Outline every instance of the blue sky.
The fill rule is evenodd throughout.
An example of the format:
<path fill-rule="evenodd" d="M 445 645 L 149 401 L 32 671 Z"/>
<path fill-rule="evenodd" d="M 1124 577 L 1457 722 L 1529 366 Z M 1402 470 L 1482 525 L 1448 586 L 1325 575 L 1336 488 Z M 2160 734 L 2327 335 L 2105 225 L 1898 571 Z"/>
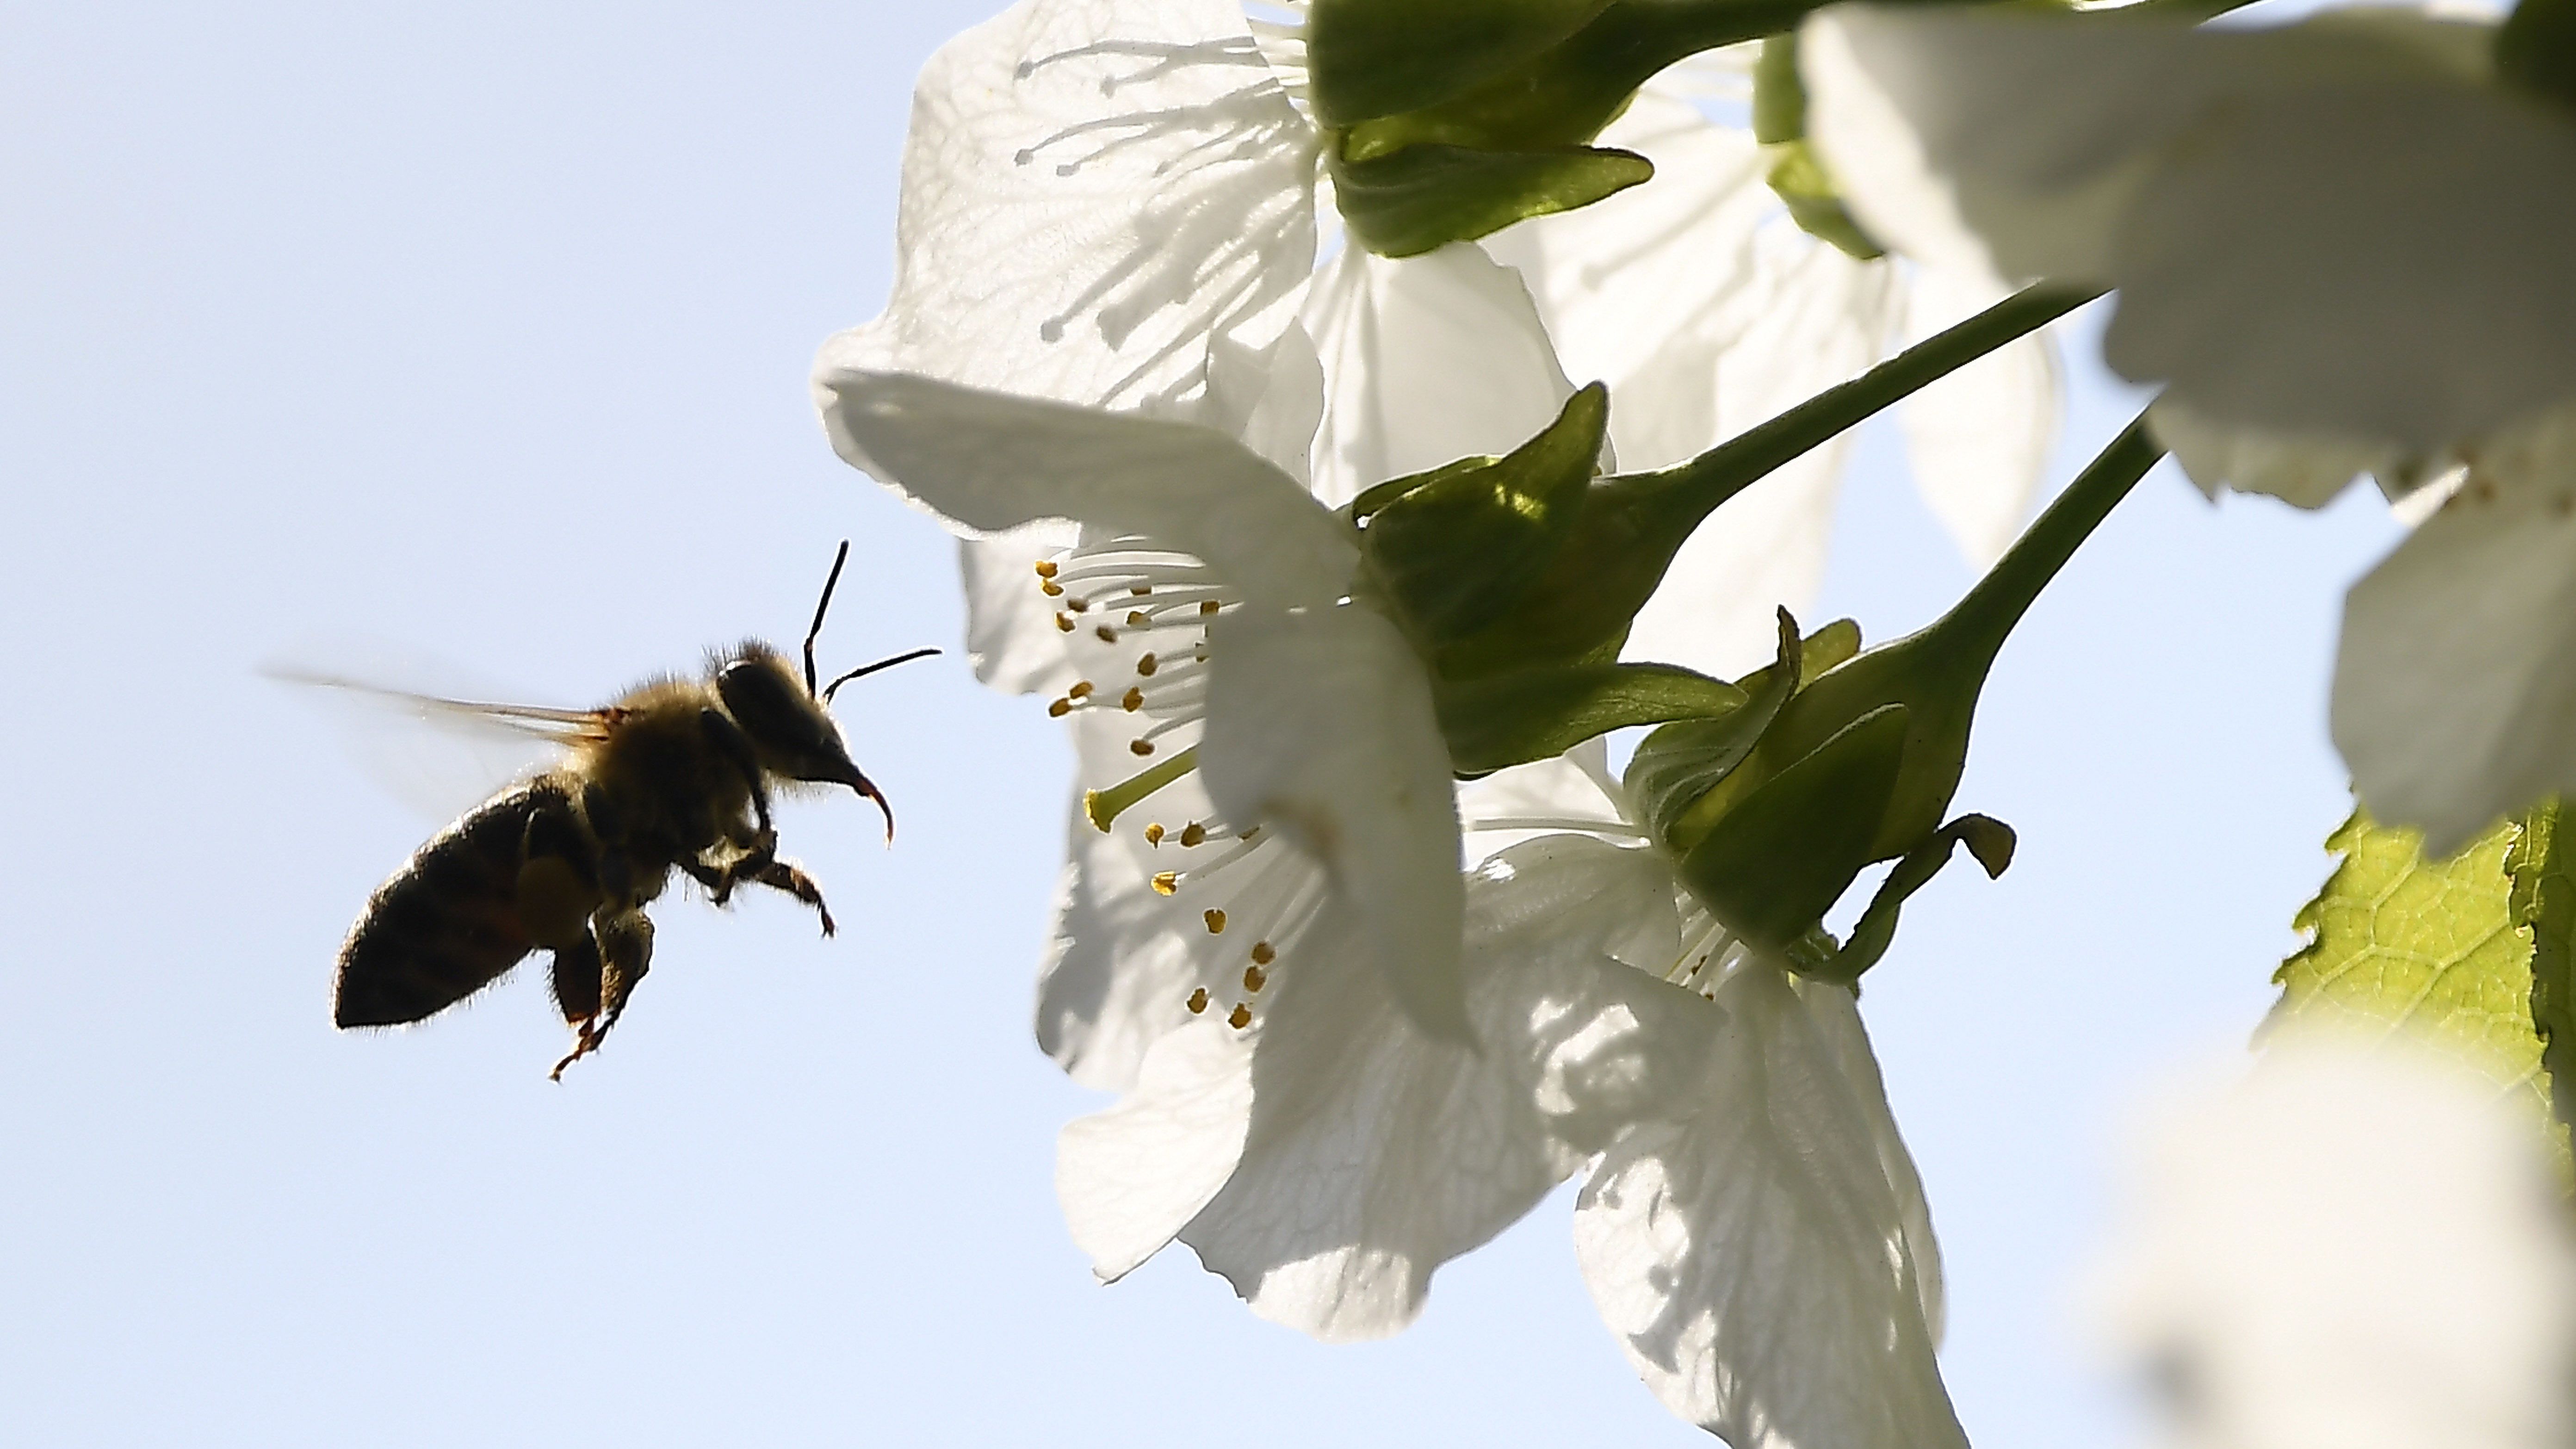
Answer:
<path fill-rule="evenodd" d="M 326 1019 L 332 953 L 366 895 L 434 827 L 353 765 L 321 711 L 254 671 L 312 640 L 399 640 L 543 702 L 591 703 L 748 633 L 793 641 L 838 538 L 856 542 L 824 651 L 840 665 L 958 636 L 949 548 L 933 528 L 831 458 L 802 383 L 813 347 L 883 299 L 899 140 L 913 71 L 984 2 L 884 6 L 0 7 L 1 611 L 21 681 L 0 720 L 8 830 L 0 848 L 0 1425 L 40 1444 L 1118 1443 L 1702 1443 L 1637 1386 L 1583 1295 L 1559 1199 L 1440 1278 L 1424 1321 L 1392 1343 L 1327 1350 L 1253 1319 L 1178 1250 L 1114 1289 L 1094 1286 L 1051 1201 L 1052 1134 L 1091 1103 L 1034 1052 L 1026 1026 L 1070 763 L 1036 704 L 981 692 L 953 657 L 872 678 L 841 696 L 853 750 L 902 813 L 898 847 L 847 797 L 791 805 L 781 826 L 846 925 L 831 943 L 784 900 L 663 905 L 656 969 L 609 1050 L 550 1085 L 563 1034 L 534 975 L 417 1031 L 343 1036 Z M 1959 803 L 2017 825 L 2022 855 L 1999 884 L 1958 869 L 1918 899 L 1864 1000 L 1949 1253 L 1951 1383 L 1973 1437 L 1989 1449 L 2118 1442 L 2120 1399 L 2079 1348 L 2076 1280 L 2105 1228 L 2104 1168 L 2130 1103 L 2178 1068 L 2243 1041 L 2346 801 L 2322 716 L 2339 592 L 2395 534 L 2366 497 L 2308 517 L 2257 500 L 2212 507 L 2162 470 L 2108 524 L 2002 655 Z M 1885 639 L 1930 618 L 1968 579 L 1875 433 L 1861 448 L 1823 607 Z M 2093 367 L 2079 326 L 2063 479 L 2137 404 Z"/>

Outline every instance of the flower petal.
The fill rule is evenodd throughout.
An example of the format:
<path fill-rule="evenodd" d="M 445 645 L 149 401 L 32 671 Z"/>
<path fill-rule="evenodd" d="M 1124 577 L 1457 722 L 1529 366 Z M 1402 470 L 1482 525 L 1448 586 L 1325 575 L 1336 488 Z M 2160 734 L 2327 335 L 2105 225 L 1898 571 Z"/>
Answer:
<path fill-rule="evenodd" d="M 974 389 L 909 375 L 849 372 L 818 383 L 835 445 L 844 458 L 964 532 L 993 533 L 1045 518 L 1067 518 L 1115 532 L 1140 534 L 1201 559 L 1250 598 L 1281 606 L 1327 603 L 1341 594 L 1356 563 L 1356 549 L 1345 528 L 1281 470 L 1214 428 L 1109 413 Z"/>
<path fill-rule="evenodd" d="M 1641 1024 L 1662 1005 L 1709 1011 L 1705 1004 L 1611 959 L 1603 948 L 1660 912 L 1672 929 L 1669 874 L 1647 853 L 1562 835 L 1522 849 L 1471 885 L 1466 950 L 1469 1007 L 1477 1048 L 1425 1037 L 1356 952 L 1312 949 L 1282 981 L 1253 1061 L 1250 1123 L 1237 1173 L 1180 1235 L 1263 1316 L 1331 1342 L 1385 1336 L 1412 1321 L 1439 1264 L 1479 1246 L 1525 1212 L 1584 1160 L 1584 1139 L 1607 1137 L 1603 1117 L 1624 1126 L 1644 1100 L 1680 1084 L 1655 1075 Z"/>
<path fill-rule="evenodd" d="M 1296 114 L 1231 0 L 1027 0 L 953 39 L 933 57 L 918 82 L 902 171 L 895 284 L 884 315 L 827 343 L 815 367 L 819 384 L 843 372 L 912 371 L 1055 400 L 1181 415 L 1208 392 L 1209 347 L 1217 338 L 1265 349 L 1286 324 L 1313 265 L 1312 128 Z"/>
<path fill-rule="evenodd" d="M 1135 1089 L 1110 1109 L 1069 1123 L 1059 1136 L 1056 1188 L 1072 1236 L 1103 1281 L 1115 1281 L 1154 1255 L 1224 1186 L 1239 1161 L 1250 1107 L 1252 1040 L 1216 1019 L 1204 1018 L 1162 1036 L 1145 1053 Z"/>
<path fill-rule="evenodd" d="M 1033 585 L 1035 564 L 1074 544 L 1078 529 L 1062 521 L 1041 521 L 989 538 L 958 541 L 961 583 L 966 597 L 968 662 L 980 682 L 1008 693 L 1058 692 L 1075 679 L 1045 597 Z"/>
<path fill-rule="evenodd" d="M 2022 529 L 2055 436 L 2060 402 L 2056 356 L 2047 330 L 2014 341 L 1932 383 L 1900 405 L 1899 418 L 1918 492 L 1973 566 L 1981 571 L 1994 563 Z M 1924 266 L 1909 277 L 1904 344 L 1910 346 L 2004 299 L 2008 292 L 1988 277 Z"/>
<path fill-rule="evenodd" d="M 2174 398 L 2218 422 L 2382 440 L 2427 453 L 2481 435 L 2576 393 L 2576 289 L 2557 239 L 2576 232 L 2576 128 L 2551 109 L 2505 93 L 2482 74 L 2489 28 L 2398 12 L 2326 16 L 2276 30 L 2209 30 L 2153 19 L 1850 7 L 1816 15 L 1801 34 L 1813 132 L 1862 221 L 1885 240 L 1929 261 L 1986 255 L 2004 276 L 2116 285 L 2122 294 L 2104 346 L 2112 367 L 2134 380 L 2167 382 Z"/>
<path fill-rule="evenodd" d="M 2486 448 L 2468 483 L 2351 591 L 2347 598 L 2333 694 L 2332 732 L 2364 802 L 2383 823 L 2423 828 L 2428 854 L 2447 855 L 2499 817 L 2552 793 L 2576 791 L 2576 609 L 2576 409 L 2569 409 Z"/>
<path fill-rule="evenodd" d="M 1040 1047 L 1083 1087 L 1124 1092 L 1135 1085 L 1145 1054 L 1156 1040 L 1194 1020 L 1186 1005 L 1193 987 L 1211 976 L 1209 937 L 1189 933 L 1187 918 L 1150 887 L 1151 870 L 1140 868 L 1120 840 L 1095 828 L 1077 802 L 1067 829 L 1067 850 L 1046 959 L 1042 964 L 1038 988 L 1037 1035 Z"/>
<path fill-rule="evenodd" d="M 1419 257 L 1391 259 L 1349 246 L 1322 271 L 1307 302 L 1305 320 L 1322 358 L 1328 388 L 1323 423 L 1315 435 L 1313 477 L 1318 498 L 1336 507 L 1368 487 L 1467 457 L 1506 454 L 1549 426 L 1572 391 L 1521 277 L 1470 243 L 1455 243 Z"/>
<path fill-rule="evenodd" d="M 2301 508 L 2323 507 L 2360 475 L 2391 468 L 2400 461 L 2396 450 L 2354 441 L 2294 435 L 2218 423 L 2168 397 L 2151 406 L 2148 420 L 2157 440 L 2166 446 L 2192 482 L 2214 500 L 2222 489 L 2270 495 Z"/>
<path fill-rule="evenodd" d="M 1212 628 L 1207 714 L 1199 761 L 1207 792 L 1238 830 L 1267 826 L 1323 866 L 1332 893 L 1359 917 L 1358 945 L 1417 1024 L 1446 1040 L 1466 1038 L 1457 963 L 1463 895 L 1450 765 L 1421 661 L 1391 622 L 1360 606 L 1283 612 L 1249 608 L 1221 616 Z"/>
<path fill-rule="evenodd" d="M 1902 1207 L 1885 1174 L 1860 1084 L 1845 1073 L 1828 1027 L 1783 973 L 1757 966 L 1742 969 L 1717 992 L 1726 1023 L 1705 1037 L 1704 1076 L 1678 1098 L 1675 1116 L 1631 1131 L 1607 1152 L 1577 1204 L 1576 1246 L 1597 1304 L 1642 1376 L 1672 1411 L 1737 1445 L 1840 1449 L 1917 1449 L 1966 1443 L 1938 1376 Z"/>

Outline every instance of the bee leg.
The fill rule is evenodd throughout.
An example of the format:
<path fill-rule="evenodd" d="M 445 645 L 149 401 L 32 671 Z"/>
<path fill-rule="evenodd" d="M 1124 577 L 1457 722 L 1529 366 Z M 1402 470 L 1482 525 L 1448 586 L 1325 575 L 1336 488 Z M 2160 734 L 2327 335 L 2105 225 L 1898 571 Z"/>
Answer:
<path fill-rule="evenodd" d="M 746 785 L 754 813 L 759 842 L 774 851 L 775 835 L 767 786 L 752 743 L 740 727 L 719 709 L 707 708 L 700 712 L 700 727 L 720 754 L 737 769 Z"/>
<path fill-rule="evenodd" d="M 551 1075 L 556 1080 L 570 1064 L 596 1051 L 617 1022 L 638 983 L 648 971 L 654 926 L 640 909 L 631 907 L 615 911 L 603 910 L 592 922 L 597 941 L 596 950 L 601 967 L 599 984 L 600 1010 L 577 1026 L 575 1048 L 556 1064 Z"/>
<path fill-rule="evenodd" d="M 550 983 L 553 997 L 567 1024 L 578 1029 L 597 1017 L 601 1009 L 603 966 L 595 938 L 586 929 L 575 942 L 555 951 L 550 965 Z"/>
<path fill-rule="evenodd" d="M 829 937 L 836 933 L 836 925 L 816 882 L 793 862 L 772 858 L 752 870 L 742 872 L 744 877 L 789 894 L 815 909 L 819 917 L 823 935 Z"/>

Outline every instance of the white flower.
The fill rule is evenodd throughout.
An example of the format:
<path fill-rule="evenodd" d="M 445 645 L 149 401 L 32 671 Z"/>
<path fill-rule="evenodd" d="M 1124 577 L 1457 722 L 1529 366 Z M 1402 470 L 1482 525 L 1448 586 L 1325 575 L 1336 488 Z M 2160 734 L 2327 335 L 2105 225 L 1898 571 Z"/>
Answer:
<path fill-rule="evenodd" d="M 2576 115 L 2503 87 L 2491 72 L 2492 25 L 2389 9 L 2330 13 L 2274 30 L 2214 30 L 2143 17 L 1841 7 L 1817 15 L 1802 33 L 1814 135 L 1866 225 L 1916 255 L 1992 265 L 2006 276 L 2118 287 L 2105 353 L 2124 376 L 2164 384 L 2154 423 L 2193 477 L 2317 506 L 2367 470 L 2395 495 L 2461 465 L 2450 503 L 2352 592 L 2335 683 L 2334 734 L 2364 800 L 2382 820 L 2421 826 L 2438 854 L 2541 795 L 2576 788 L 2576 633 L 2567 626 L 2576 570 L 2576 290 L 2563 239 L 2576 232 Z"/>
<path fill-rule="evenodd" d="M 2492 1084 L 2410 1042 L 2349 1041 L 2312 1032 L 2274 1043 L 2249 1078 L 2227 1092 L 2170 1108 L 2135 1162 L 2126 1229 L 2099 1294 L 2109 1329 L 2164 1400 L 2176 1449 L 2545 1449 L 2576 1435 L 2568 1372 L 2576 1351 L 2576 1251 L 2537 1115 L 2499 1101 Z"/>
<path fill-rule="evenodd" d="M 1123 698 L 1085 689 L 1086 718 L 1108 722 L 1131 775 L 1188 770 L 1208 805 L 1190 829 L 1209 864 L 1161 874 L 1120 873 L 1165 897 L 1232 862 L 1236 878 L 1289 875 L 1305 904 L 1281 909 L 1300 931 L 1324 932 L 1341 958 L 1378 981 L 1428 1032 L 1464 1035 L 1457 981 L 1461 894 L 1449 763 L 1420 661 L 1390 621 L 1346 600 L 1358 556 L 1352 531 L 1282 471 L 1225 434 L 1204 426 L 1081 409 L 904 375 L 843 371 L 818 384 L 827 423 L 844 457 L 970 536 L 1058 518 L 1081 524 L 1092 544 L 1049 570 L 1066 606 L 1047 627 L 1062 635 L 1086 632 L 1137 681 Z M 1298 943 L 1272 942 L 1286 976 Z"/>
<path fill-rule="evenodd" d="M 1643 470 L 1683 461 L 2001 299 L 2007 292 L 1980 269 L 1856 260 L 1799 229 L 1765 181 L 1774 155 L 1743 130 L 1710 122 L 1693 102 L 1704 90 L 1729 101 L 1721 66 L 1749 47 L 1678 68 L 1648 85 L 1599 140 L 1652 159 L 1654 180 L 1576 211 L 1527 221 L 1488 240 L 1487 248 L 1524 272 L 1570 374 L 1607 381 L 1613 393 L 1611 438 L 1622 469 Z M 1666 586 L 1639 616 L 1625 654 L 1731 676 L 1767 661 L 1774 647 L 1774 606 L 1803 610 L 1820 586 L 1848 433 L 1782 468 L 1720 508 L 1685 547 Z M 1975 567 L 1990 565 L 2020 529 L 2049 448 L 2057 416 L 2057 371 L 2045 333 L 2018 340 L 1923 390 L 1899 409 L 1913 475 L 1925 501 Z"/>
<path fill-rule="evenodd" d="M 1382 278 L 1406 268 L 1345 244 L 1317 274 L 1316 182 L 1323 139 L 1298 108 L 1302 38 L 1294 29 L 1248 24 L 1235 0 L 1028 0 L 943 46 L 922 75 L 904 160 L 895 285 L 883 316 L 828 343 L 816 371 L 910 371 L 1027 395 L 1192 419 L 1234 432 L 1273 367 L 1308 365 L 1287 321 L 1297 314 L 1320 347 L 1330 394 L 1311 451 L 1320 495 L 1400 475 L 1382 441 L 1398 435 L 1424 468 L 1464 454 L 1439 435 L 1516 408 L 1492 375 L 1523 376 L 1527 335 L 1463 331 L 1437 303 L 1390 306 Z M 1710 123 L 1660 80 L 1602 138 L 1655 160 L 1656 180 L 1589 208 L 1506 230 L 1489 247 L 1528 276 L 1553 340 L 1581 374 L 1613 384 L 1615 449 L 1624 467 L 1654 467 L 1692 456 L 1995 299 L 1973 276 L 1925 270 L 1910 283 L 1889 263 L 1855 263 L 1796 229 L 1762 180 L 1766 160 L 1743 132 Z M 1830 444 L 1731 502 L 1685 551 L 1673 585 L 1641 615 L 1630 653 L 1732 674 L 1768 658 L 1773 606 L 1803 607 L 1820 579 L 1842 447 Z M 2033 338 L 1935 385 L 1904 417 L 1925 496 L 1977 564 L 1990 561 L 2022 520 L 2054 419 L 2054 376 L 2044 342 Z M 1006 690 L 1058 692 L 1069 683 L 1022 584 L 1031 562 L 1072 542 L 1064 529 L 1043 529 L 962 548 L 970 605 L 968 650 L 980 677 Z M 1425 346 L 1420 323 L 1445 316 L 1442 341 Z M 1284 452 L 1251 442 L 1300 477 Z"/>
<path fill-rule="evenodd" d="M 1739 1444 L 1878 1449 L 1964 1443 L 1932 1360 L 1940 1309 L 1937 1258 L 1919 1184 L 1897 1133 L 1849 991 L 1798 981 L 1736 949 L 1618 812 L 1597 742 L 1566 760 L 1499 773 L 1464 792 L 1487 857 L 1469 879 L 1464 984 L 1479 1049 L 1429 1040 L 1365 977 L 1312 973 L 1283 985 L 1269 1020 L 1233 1037 L 1202 1023 L 1155 1044 L 1134 1093 L 1064 1133 L 1058 1184 L 1077 1237 L 1105 1277 L 1117 1277 L 1177 1235 L 1265 1316 L 1330 1340 L 1381 1336 L 1411 1321 L 1439 1263 L 1482 1244 L 1590 1158 L 1596 1159 L 1575 1215 L 1578 1254 L 1597 1302 L 1638 1372 L 1675 1412 Z"/>

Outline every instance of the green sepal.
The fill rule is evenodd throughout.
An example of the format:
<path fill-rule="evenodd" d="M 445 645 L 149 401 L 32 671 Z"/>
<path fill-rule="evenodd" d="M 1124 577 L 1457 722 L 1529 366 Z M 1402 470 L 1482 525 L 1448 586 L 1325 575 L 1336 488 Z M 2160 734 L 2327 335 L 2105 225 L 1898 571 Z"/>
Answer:
<path fill-rule="evenodd" d="M 2532 810 L 2504 861 L 2511 878 L 2511 913 L 2531 939 L 2529 1012 L 2542 1049 L 2541 1062 L 2549 1081 L 2552 1108 L 2561 1126 L 2576 1122 L 2576 849 L 2570 849 L 2559 829 L 2562 804 L 2555 799 Z"/>
<path fill-rule="evenodd" d="M 1654 168 L 1642 155 L 1614 149 L 1568 146 L 1532 151 L 1489 151 L 1446 145 L 1417 145 L 1366 160 L 1346 161 L 1336 147 L 1330 163 L 1338 206 L 1353 237 L 1375 254 L 1398 258 L 1423 254 L 1453 242 L 1475 240 L 1523 219 L 1574 209 L 1650 179 Z"/>
<path fill-rule="evenodd" d="M 1505 457 L 1468 459 L 1367 491 L 1350 508 L 1374 576 L 1420 638 L 1434 646 L 1489 624 L 1526 591 L 1570 535 L 1600 454 L 1608 417 L 1608 391 L 1597 382 L 1574 393 L 1549 427 Z"/>
<path fill-rule="evenodd" d="M 1705 836 L 1716 812 L 1695 813 L 1695 807 L 1744 762 L 1802 680 L 1805 646 L 1787 609 L 1778 610 L 1778 651 L 1775 663 L 1750 673 L 1736 683 L 1743 700 L 1735 709 L 1665 726 L 1641 740 L 1623 776 L 1623 791 L 1657 843 L 1676 856 L 1685 855 Z"/>
<path fill-rule="evenodd" d="M 1885 253 L 1852 218 L 1828 172 L 1805 140 L 1801 139 L 1776 146 L 1765 180 L 1800 228 L 1857 260 L 1868 261 L 1883 257 Z"/>
<path fill-rule="evenodd" d="M 2497 31 L 2492 47 L 2497 75 L 2510 85 L 2565 106 L 2576 106 L 2576 0 L 2521 0 Z"/>
<path fill-rule="evenodd" d="M 1950 822 L 1901 858 L 1881 885 L 1841 949 L 1826 959 L 1801 966 L 1802 974 L 1847 985 L 1853 983 L 1881 958 L 1893 939 L 1902 904 L 1946 866 L 1957 845 L 1964 844 L 1991 880 L 2001 877 L 2015 853 L 2016 835 L 2007 824 L 1984 815 L 1968 814 Z"/>
<path fill-rule="evenodd" d="M 1764 39 L 1753 70 L 1752 128 L 1756 140 L 1772 149 L 1773 159 L 1765 179 L 1801 228 L 1858 260 L 1875 260 L 1885 254 L 1850 215 L 1827 168 L 1806 141 L 1806 100 L 1798 67 L 1797 37 L 1794 32 Z"/>
<path fill-rule="evenodd" d="M 1905 760 L 1909 711 L 1892 703 L 1862 717 L 1745 794 L 1681 860 L 1679 872 L 1686 886 L 1731 930 L 1757 949 L 1777 951 L 1807 934 L 1867 865 L 1886 805 Z"/>
<path fill-rule="evenodd" d="M 1320 123 L 1332 128 L 1432 105 L 1528 61 L 1582 29 L 1610 0 L 1314 0 L 1304 24 L 1310 100 Z"/>
<path fill-rule="evenodd" d="M 1457 773 L 1468 777 L 1557 755 L 1581 742 L 1619 728 L 1739 711 L 1747 696 L 1737 686 L 1671 665 L 1607 663 L 1544 668 L 1463 681 L 1437 681 L 1434 693 L 1439 720 Z"/>

